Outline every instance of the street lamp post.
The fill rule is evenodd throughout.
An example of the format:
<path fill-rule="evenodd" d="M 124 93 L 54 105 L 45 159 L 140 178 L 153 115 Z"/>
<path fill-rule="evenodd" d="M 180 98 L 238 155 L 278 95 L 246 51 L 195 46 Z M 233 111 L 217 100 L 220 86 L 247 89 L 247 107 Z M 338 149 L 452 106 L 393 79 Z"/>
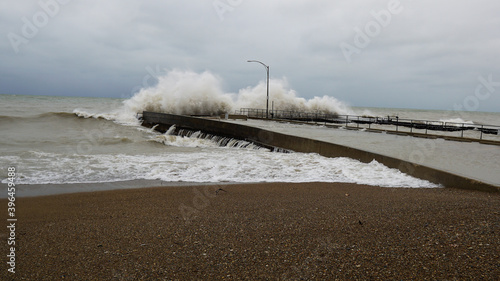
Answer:
<path fill-rule="evenodd" d="M 256 62 L 261 64 L 266 68 L 267 76 L 267 92 L 266 109 L 266 119 L 268 119 L 269 111 L 269 66 L 259 61 L 255 60 L 249 60 L 246 62 Z"/>

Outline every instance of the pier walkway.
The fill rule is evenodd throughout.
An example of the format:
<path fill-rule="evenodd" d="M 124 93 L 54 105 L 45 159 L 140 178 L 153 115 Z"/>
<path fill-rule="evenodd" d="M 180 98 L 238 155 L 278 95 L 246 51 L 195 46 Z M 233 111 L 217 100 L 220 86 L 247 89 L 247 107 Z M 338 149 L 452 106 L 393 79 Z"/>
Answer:
<path fill-rule="evenodd" d="M 448 141 L 442 138 L 434 139 L 419 138 L 383 133 L 378 134 L 357 130 L 335 129 L 325 126 L 302 124 L 284 121 L 248 119 L 231 119 L 208 117 L 195 117 L 149 112 L 143 112 L 143 125 L 163 132 L 168 130 L 173 124 L 178 129 L 201 131 L 205 133 L 250 141 L 261 145 L 282 148 L 300 152 L 314 152 L 327 157 L 348 157 L 364 162 L 378 161 L 390 168 L 395 168 L 407 174 L 449 187 L 500 192 L 500 150 L 498 146 L 482 144 L 477 142 L 462 142 Z"/>

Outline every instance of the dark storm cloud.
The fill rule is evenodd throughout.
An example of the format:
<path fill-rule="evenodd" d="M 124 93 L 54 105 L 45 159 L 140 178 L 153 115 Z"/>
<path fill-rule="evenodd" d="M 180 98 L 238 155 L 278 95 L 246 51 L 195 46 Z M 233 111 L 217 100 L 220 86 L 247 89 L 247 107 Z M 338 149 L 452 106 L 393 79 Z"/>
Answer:
<path fill-rule="evenodd" d="M 167 69 L 209 70 L 223 78 L 226 92 L 236 92 L 265 78 L 265 71 L 256 65 L 245 63 L 249 59 L 258 59 L 270 65 L 271 77 L 286 77 L 290 85 L 303 97 L 330 95 L 354 105 L 368 106 L 452 109 L 458 104 L 473 110 L 498 111 L 500 106 L 500 74 L 498 70 L 500 42 L 500 3 L 496 1 L 412 1 L 408 0 L 352 1 L 258 1 L 236 0 L 172 1 L 119 1 L 42 0 L 38 1 L 11 1 L 0 3 L 0 32 L 3 36 L 0 42 L 0 92 L 11 94 L 75 95 L 128 97 L 140 87 L 149 86 Z"/>

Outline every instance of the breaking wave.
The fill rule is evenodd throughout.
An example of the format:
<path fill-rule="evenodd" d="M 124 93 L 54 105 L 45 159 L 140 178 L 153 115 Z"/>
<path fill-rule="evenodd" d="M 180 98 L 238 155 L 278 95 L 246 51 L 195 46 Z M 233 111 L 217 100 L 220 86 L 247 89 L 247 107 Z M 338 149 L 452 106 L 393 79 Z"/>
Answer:
<path fill-rule="evenodd" d="M 470 125 L 474 125 L 474 122 L 472 121 L 466 121 L 460 118 L 449 118 L 447 119 L 440 119 L 439 121 L 444 123 L 451 123 L 457 125 L 464 124 Z M 447 124 L 449 125 L 451 124 Z"/>
<path fill-rule="evenodd" d="M 198 115 L 217 115 L 232 112 L 241 108 L 266 108 L 266 81 L 261 81 L 257 86 L 240 89 L 238 93 L 225 93 L 222 89 L 222 79 L 208 71 L 200 73 L 190 71 L 172 70 L 164 76 L 159 78 L 158 84 L 152 87 L 142 89 L 131 98 L 124 102 L 126 110 L 136 113 L 144 111 L 151 111 L 175 114 Z M 274 109 L 279 110 L 310 111 L 326 113 L 347 114 L 353 114 L 352 109 L 341 101 L 329 96 L 317 97 L 307 100 L 298 96 L 297 92 L 289 87 L 287 80 L 283 79 L 270 79 L 269 86 L 270 106 L 274 101 Z"/>

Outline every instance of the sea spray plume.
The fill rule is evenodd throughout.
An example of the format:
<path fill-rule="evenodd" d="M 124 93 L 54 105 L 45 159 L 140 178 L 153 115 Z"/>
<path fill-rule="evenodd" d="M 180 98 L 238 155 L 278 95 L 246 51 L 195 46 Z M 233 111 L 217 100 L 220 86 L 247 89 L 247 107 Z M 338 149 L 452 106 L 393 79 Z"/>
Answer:
<path fill-rule="evenodd" d="M 295 91 L 288 88 L 287 80 L 285 79 L 270 79 L 269 84 L 269 106 L 271 110 L 272 101 L 274 104 L 274 108 L 278 110 L 305 111 L 305 106 L 306 100 L 302 98 L 297 97 Z M 248 87 L 240 90 L 237 97 L 236 107 L 241 108 L 266 108 L 266 97 L 267 93 L 266 88 L 267 86 L 265 81 L 261 82 L 254 87 Z"/>
<path fill-rule="evenodd" d="M 325 113 L 335 113 L 341 115 L 356 115 L 356 113 L 346 104 L 340 101 L 333 97 L 329 96 L 317 97 L 317 96 L 307 101 L 306 105 L 309 111 Z"/>
<path fill-rule="evenodd" d="M 124 108 L 128 115 L 132 116 L 143 111 L 151 111 L 175 114 L 198 115 L 216 115 L 229 112 L 243 108 L 266 108 L 266 81 L 261 81 L 257 86 L 240 89 L 237 95 L 224 93 L 221 88 L 221 79 L 209 72 L 197 73 L 191 71 L 171 70 L 165 76 L 159 77 L 159 83 L 152 87 L 142 89 L 130 99 L 124 102 Z M 269 91 L 270 97 L 270 110 L 274 102 L 274 110 L 308 112 L 317 112 L 335 114 L 355 114 L 348 106 L 334 98 L 329 96 L 317 97 L 307 100 L 297 96 L 297 92 L 289 87 L 286 77 L 281 79 L 271 79 Z"/>
<path fill-rule="evenodd" d="M 354 114 L 352 109 L 345 104 L 334 98 L 329 96 L 317 97 L 307 100 L 297 96 L 297 92 L 294 90 L 289 88 L 288 82 L 285 77 L 281 79 L 271 79 L 269 83 L 269 95 L 270 109 L 274 101 L 274 109 L 287 111 L 316 112 L 335 114 Z M 236 103 L 236 108 L 266 108 L 266 82 L 262 81 L 257 86 L 244 88 L 239 91 Z"/>
<path fill-rule="evenodd" d="M 138 113 L 145 111 L 151 111 L 175 114 L 202 115 L 215 115 L 230 112 L 233 107 L 233 102 L 230 95 L 223 92 L 220 86 L 220 79 L 211 73 L 207 71 L 200 74 L 190 71 L 173 70 L 168 72 L 165 76 L 159 77 L 158 85 L 151 87 L 142 89 L 130 99 L 124 102 L 126 107 L 132 111 Z"/>

